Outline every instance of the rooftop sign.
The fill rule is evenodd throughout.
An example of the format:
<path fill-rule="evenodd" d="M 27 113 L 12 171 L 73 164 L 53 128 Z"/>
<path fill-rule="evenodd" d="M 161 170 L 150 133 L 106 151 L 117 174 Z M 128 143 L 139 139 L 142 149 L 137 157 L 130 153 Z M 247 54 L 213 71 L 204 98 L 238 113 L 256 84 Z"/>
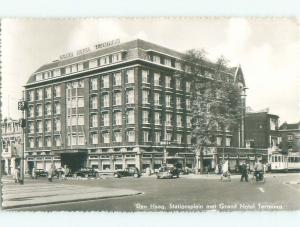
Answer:
<path fill-rule="evenodd" d="M 86 54 L 93 51 L 102 49 L 117 45 L 120 43 L 120 39 L 114 39 L 116 40 L 111 40 L 106 42 L 100 43 L 97 44 L 91 47 L 83 48 L 85 49 L 78 50 L 74 52 L 70 52 L 62 55 L 61 54 L 59 60 L 63 60 Z"/>

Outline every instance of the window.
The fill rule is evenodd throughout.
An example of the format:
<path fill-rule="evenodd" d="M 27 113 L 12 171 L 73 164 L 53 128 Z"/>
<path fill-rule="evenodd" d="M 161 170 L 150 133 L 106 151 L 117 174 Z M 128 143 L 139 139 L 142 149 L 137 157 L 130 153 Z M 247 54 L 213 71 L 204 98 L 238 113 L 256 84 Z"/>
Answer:
<path fill-rule="evenodd" d="M 126 83 L 134 83 L 134 71 L 132 68 L 131 70 L 127 70 L 126 72 L 126 76 L 127 80 Z"/>
<path fill-rule="evenodd" d="M 91 99 L 91 108 L 93 109 L 97 109 L 98 107 L 98 97 L 96 96 L 92 96 Z"/>
<path fill-rule="evenodd" d="M 161 125 L 161 113 L 157 112 L 155 112 L 155 125 Z"/>
<path fill-rule="evenodd" d="M 40 149 L 43 145 L 43 142 L 41 137 L 37 137 L 37 145 Z"/>
<path fill-rule="evenodd" d="M 165 76 L 165 87 L 167 88 L 171 88 L 171 77 L 169 76 Z"/>
<path fill-rule="evenodd" d="M 134 120 L 134 110 L 129 110 L 127 113 L 127 124 L 134 124 L 135 123 Z"/>
<path fill-rule="evenodd" d="M 28 132 L 30 133 L 34 133 L 34 123 L 33 122 L 29 122 L 28 125 Z"/>
<path fill-rule="evenodd" d="M 51 147 L 52 145 L 51 137 L 45 137 L 46 148 L 47 147 Z"/>
<path fill-rule="evenodd" d="M 114 135 L 115 142 L 122 142 L 122 132 L 118 131 L 116 131 L 115 130 Z"/>
<path fill-rule="evenodd" d="M 115 112 L 114 115 L 114 124 L 117 125 L 122 125 L 122 113 L 120 112 Z"/>
<path fill-rule="evenodd" d="M 148 80 L 148 70 L 142 70 L 142 83 L 149 83 Z"/>
<path fill-rule="evenodd" d="M 182 127 L 182 116 L 181 115 L 177 115 L 177 127 Z"/>
<path fill-rule="evenodd" d="M 110 59 L 109 56 L 104 56 L 106 57 L 101 57 L 100 60 L 100 66 L 102 66 L 110 63 Z"/>
<path fill-rule="evenodd" d="M 129 104 L 134 104 L 134 90 L 128 90 L 126 93 L 126 103 Z"/>
<path fill-rule="evenodd" d="M 176 97 L 176 107 L 177 109 L 181 109 L 181 97 Z"/>
<path fill-rule="evenodd" d="M 191 106 L 190 99 L 186 99 L 186 109 L 189 110 L 191 109 Z"/>
<path fill-rule="evenodd" d="M 51 97 L 51 87 L 49 87 L 45 89 L 45 97 L 46 99 L 50 99 Z"/>
<path fill-rule="evenodd" d="M 38 105 L 36 106 L 37 116 L 42 116 L 42 105 Z"/>
<path fill-rule="evenodd" d="M 165 103 L 166 101 L 166 107 L 171 107 L 171 96 L 170 95 L 166 95 L 165 98 L 166 98 Z"/>
<path fill-rule="evenodd" d="M 60 86 L 58 85 L 54 87 L 54 93 L 55 97 L 60 97 L 61 95 L 60 90 L 61 92 Z"/>
<path fill-rule="evenodd" d="M 127 136 L 128 142 L 135 142 L 135 131 L 131 130 L 127 132 Z"/>
<path fill-rule="evenodd" d="M 43 90 L 42 89 L 38 89 L 37 92 L 37 98 L 35 99 L 39 100 L 42 100 L 43 98 Z"/>
<path fill-rule="evenodd" d="M 160 94 L 156 92 L 155 94 L 154 92 L 154 105 L 160 105 Z"/>
<path fill-rule="evenodd" d="M 105 94 L 104 96 L 103 94 L 103 107 L 109 107 L 109 94 Z"/>
<path fill-rule="evenodd" d="M 92 144 L 98 144 L 98 134 L 97 133 L 93 133 L 91 136 L 92 140 Z"/>
<path fill-rule="evenodd" d="M 61 131 L 61 123 L 60 119 L 56 119 L 55 122 L 55 127 L 54 125 L 55 129 L 54 127 L 55 131 Z"/>
<path fill-rule="evenodd" d="M 231 146 L 231 138 L 226 138 L 226 146 Z"/>
<path fill-rule="evenodd" d="M 176 78 L 176 88 L 177 90 L 181 90 L 181 80 L 178 78 Z"/>
<path fill-rule="evenodd" d="M 60 136 L 54 136 L 55 147 L 56 146 L 58 147 L 61 146 L 61 140 Z"/>
<path fill-rule="evenodd" d="M 161 141 L 161 132 L 155 132 L 155 141 L 156 143 L 160 143 Z"/>
<path fill-rule="evenodd" d="M 36 74 L 36 81 L 39 81 L 43 79 L 43 77 L 41 73 L 40 74 Z"/>
<path fill-rule="evenodd" d="M 170 66 L 171 68 L 171 59 L 165 58 L 164 63 L 166 66 Z"/>
<path fill-rule="evenodd" d="M 122 80 L 121 73 L 119 72 L 115 73 L 114 74 L 114 85 L 117 86 L 121 86 L 122 84 Z"/>
<path fill-rule="evenodd" d="M 217 146 L 221 146 L 222 144 L 222 138 L 221 137 L 217 137 L 217 141 L 215 142 L 217 142 Z"/>
<path fill-rule="evenodd" d="M 51 78 L 51 72 L 49 71 L 50 72 L 45 72 L 44 75 L 44 79 L 48 79 Z"/>
<path fill-rule="evenodd" d="M 144 142 L 148 142 L 149 140 L 149 132 L 147 131 L 143 131 L 143 140 Z"/>
<path fill-rule="evenodd" d="M 71 66 L 72 72 L 72 73 L 77 72 L 77 65 L 75 64 Z"/>
<path fill-rule="evenodd" d="M 51 116 L 51 103 L 47 103 L 45 106 L 45 114 L 49 116 L 50 114 Z"/>
<path fill-rule="evenodd" d="M 53 77 L 57 77 L 60 76 L 60 69 L 55 69 L 53 72 Z"/>
<path fill-rule="evenodd" d="M 154 73 L 154 86 L 160 86 L 160 74 L 158 73 Z"/>
<path fill-rule="evenodd" d="M 192 126 L 191 122 L 191 118 L 188 114 L 186 117 L 186 125 L 188 128 Z"/>
<path fill-rule="evenodd" d="M 175 141 L 179 144 L 183 143 L 182 142 L 182 135 L 181 134 L 177 134 L 177 141 Z"/>
<path fill-rule="evenodd" d="M 277 122 L 277 120 L 275 119 L 270 119 L 270 130 L 276 130 Z"/>
<path fill-rule="evenodd" d="M 92 114 L 94 115 L 91 115 L 91 120 L 92 118 L 91 125 L 93 127 L 98 127 L 98 116 L 96 114 Z"/>
<path fill-rule="evenodd" d="M 98 66 L 98 62 L 97 59 L 93 59 L 89 61 L 89 66 L 90 68 L 94 68 Z"/>
<path fill-rule="evenodd" d="M 83 69 L 83 63 L 82 62 L 77 64 L 78 71 L 82 71 Z"/>
<path fill-rule="evenodd" d="M 54 109 L 55 107 L 54 112 L 56 114 L 60 114 L 61 112 L 61 107 L 60 103 L 56 102 L 54 105 Z"/>
<path fill-rule="evenodd" d="M 78 138 L 78 145 L 84 145 L 85 143 L 85 139 L 83 135 L 79 135 Z"/>
<path fill-rule="evenodd" d="M 71 66 L 66 66 L 65 71 L 66 74 L 70 74 L 71 72 Z"/>
<path fill-rule="evenodd" d="M 171 126 L 172 125 L 172 121 L 171 123 L 172 119 L 172 115 L 169 113 L 167 113 L 166 116 L 166 126 Z"/>
<path fill-rule="evenodd" d="M 34 91 L 29 91 L 28 96 L 29 94 L 29 101 L 34 101 Z"/>
<path fill-rule="evenodd" d="M 29 146 L 30 148 L 34 148 L 34 139 L 33 138 L 29 138 Z"/>
<path fill-rule="evenodd" d="M 122 60 L 122 56 L 121 53 L 115 53 L 117 54 L 113 54 L 112 57 L 112 63 L 114 63 L 118 62 Z"/>
<path fill-rule="evenodd" d="M 51 120 L 46 120 L 45 123 L 45 131 L 47 132 L 51 132 L 52 127 L 51 122 Z"/>
<path fill-rule="evenodd" d="M 160 64 L 160 56 L 154 55 L 153 58 L 153 62 Z"/>
<path fill-rule="evenodd" d="M 104 75 L 106 76 L 102 76 L 102 88 L 109 88 L 109 75 Z"/>
<path fill-rule="evenodd" d="M 102 134 L 103 136 L 103 143 L 109 143 L 110 141 L 109 134 L 110 133 L 106 132 Z"/>
<path fill-rule="evenodd" d="M 106 113 L 104 114 L 103 115 L 103 125 L 105 126 L 109 126 L 109 115 L 110 114 Z"/>
<path fill-rule="evenodd" d="M 78 115 L 78 125 L 84 125 L 84 116 L 82 115 Z"/>
<path fill-rule="evenodd" d="M 122 93 L 120 92 L 116 92 L 114 95 L 114 105 L 122 105 Z"/>
<path fill-rule="evenodd" d="M 192 140 L 191 135 L 187 135 L 186 140 L 187 138 L 187 144 L 191 144 L 191 138 Z"/>
<path fill-rule="evenodd" d="M 186 92 L 190 92 L 191 84 L 191 82 L 187 81 L 186 84 Z"/>
<path fill-rule="evenodd" d="M 149 122 L 149 118 L 148 120 L 149 114 L 149 112 L 147 111 L 143 111 L 143 124 L 148 124 Z"/>
<path fill-rule="evenodd" d="M 34 110 L 33 106 L 29 106 L 28 111 L 28 117 L 33 117 L 34 115 Z"/>
<path fill-rule="evenodd" d="M 181 70 L 182 70 L 182 67 L 180 62 L 176 61 L 175 64 L 175 68 Z"/>
<path fill-rule="evenodd" d="M 191 66 L 187 65 L 185 67 L 185 71 L 189 73 L 191 72 Z"/>
<path fill-rule="evenodd" d="M 91 89 L 93 90 L 97 90 L 98 88 L 98 82 L 97 78 L 92 78 L 91 81 Z"/>
<path fill-rule="evenodd" d="M 71 122 L 72 126 L 78 125 L 77 124 L 77 119 L 75 114 L 73 117 L 72 115 Z"/>
<path fill-rule="evenodd" d="M 142 99 L 143 97 L 142 102 L 144 104 L 148 104 L 149 102 L 149 91 L 147 90 L 143 90 L 142 95 Z"/>
<path fill-rule="evenodd" d="M 84 81 L 83 80 L 79 80 L 78 83 L 78 88 L 84 88 Z"/>
<path fill-rule="evenodd" d="M 293 139 L 293 135 L 288 135 L 288 141 L 292 141 Z"/>
<path fill-rule="evenodd" d="M 167 142 L 173 141 L 172 140 L 172 133 L 166 133 L 166 138 L 165 138 Z"/>

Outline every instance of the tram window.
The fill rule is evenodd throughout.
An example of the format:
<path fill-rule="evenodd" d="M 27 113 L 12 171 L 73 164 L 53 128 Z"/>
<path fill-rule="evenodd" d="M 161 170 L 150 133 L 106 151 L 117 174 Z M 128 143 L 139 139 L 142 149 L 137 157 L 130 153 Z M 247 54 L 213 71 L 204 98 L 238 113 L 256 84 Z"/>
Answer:
<path fill-rule="evenodd" d="M 288 162 L 291 162 L 291 157 L 288 157 Z"/>
<path fill-rule="evenodd" d="M 300 162 L 300 157 L 295 157 L 295 162 Z"/>
<path fill-rule="evenodd" d="M 281 156 L 278 156 L 278 162 L 281 162 Z"/>
<path fill-rule="evenodd" d="M 273 162 L 277 162 L 277 156 L 275 156 L 275 161 Z"/>

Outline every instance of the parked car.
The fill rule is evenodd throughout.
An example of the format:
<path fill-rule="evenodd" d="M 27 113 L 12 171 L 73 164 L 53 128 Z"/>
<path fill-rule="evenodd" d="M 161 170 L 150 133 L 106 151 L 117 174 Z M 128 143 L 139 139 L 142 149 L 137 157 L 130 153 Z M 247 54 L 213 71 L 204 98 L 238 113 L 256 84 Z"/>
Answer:
<path fill-rule="evenodd" d="M 162 166 L 156 174 L 157 175 L 157 179 L 171 179 L 175 177 L 178 178 L 180 173 L 179 169 L 173 166 L 168 165 L 166 166 Z"/>
<path fill-rule="evenodd" d="M 133 167 L 128 167 L 123 170 L 119 170 L 115 171 L 114 176 L 114 177 L 118 178 L 123 177 L 132 176 L 136 178 L 137 178 L 141 176 L 141 172 L 137 169 L 139 168 Z"/>
<path fill-rule="evenodd" d="M 35 171 L 35 175 L 36 179 L 38 177 L 47 177 L 48 176 L 48 172 L 46 170 L 42 169 L 36 169 Z"/>
<path fill-rule="evenodd" d="M 92 168 L 86 167 L 82 168 L 81 168 L 73 173 L 74 178 L 75 177 L 79 176 L 87 178 L 90 177 L 96 177 L 97 172 L 98 171 Z"/>

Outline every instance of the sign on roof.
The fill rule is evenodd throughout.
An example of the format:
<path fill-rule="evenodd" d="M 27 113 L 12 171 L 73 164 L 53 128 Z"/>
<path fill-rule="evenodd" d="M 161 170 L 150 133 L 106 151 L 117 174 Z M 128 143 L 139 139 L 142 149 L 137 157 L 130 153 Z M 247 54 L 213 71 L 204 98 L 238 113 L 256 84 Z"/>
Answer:
<path fill-rule="evenodd" d="M 61 55 L 60 56 L 60 60 L 63 60 L 75 57 L 76 56 L 80 56 L 96 50 L 102 49 L 117 45 L 120 43 L 120 39 L 114 39 L 116 40 L 111 40 L 106 42 L 100 43 L 97 44 L 92 47 L 88 47 L 80 50 L 74 51 L 76 52 L 71 52 Z"/>

